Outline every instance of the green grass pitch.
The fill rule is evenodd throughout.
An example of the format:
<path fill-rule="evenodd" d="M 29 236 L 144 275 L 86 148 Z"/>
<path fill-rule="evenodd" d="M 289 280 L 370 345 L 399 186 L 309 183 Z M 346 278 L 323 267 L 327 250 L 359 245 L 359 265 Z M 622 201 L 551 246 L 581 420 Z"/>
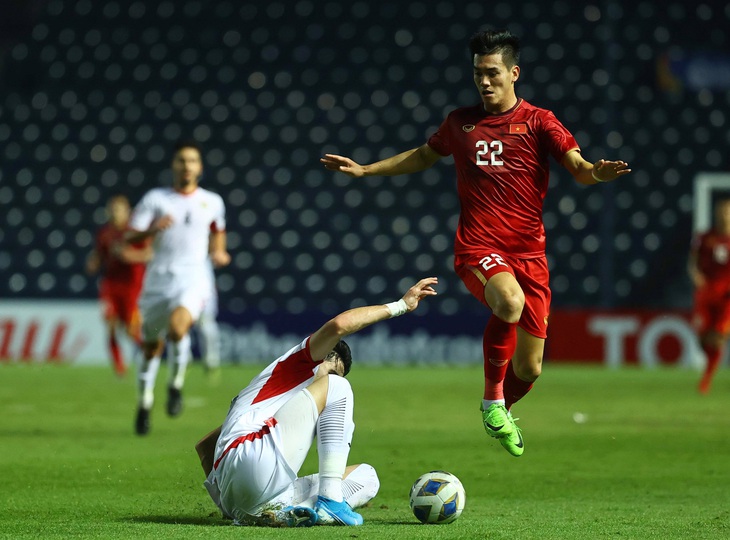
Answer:
<path fill-rule="evenodd" d="M 0 365 L 0 538 L 158 538 L 478 539 L 591 539 L 595 538 L 666 539 L 730 538 L 730 372 L 719 372 L 712 394 L 700 397 L 695 390 L 698 373 L 676 369 L 612 371 L 593 367 L 547 366 L 533 392 L 513 409 L 523 430 L 527 450 L 521 458 L 512 457 L 484 433 L 478 412 L 483 377 L 479 367 L 433 368 L 356 367 L 350 376 L 355 392 L 356 429 L 350 461 L 374 464 L 381 478 L 381 493 L 362 512 L 366 524 L 359 528 L 270 529 L 233 527 L 220 518 L 202 486 L 202 475 L 193 447 L 198 438 L 220 423 L 232 398 L 259 367 L 227 367 L 216 385 L 206 379 L 199 365 L 192 366 L 188 376 L 185 414 L 174 420 L 164 415 L 165 369 L 160 374 L 151 434 L 143 439 L 132 434 L 135 388 L 133 377 L 118 381 L 107 368 Z M 451 525 L 428 526 L 417 523 L 408 509 L 408 489 L 417 476 L 432 469 L 445 469 L 457 475 L 465 485 L 468 500 L 462 517 Z M 301 473 L 313 472 L 317 458 L 312 452 Z"/>

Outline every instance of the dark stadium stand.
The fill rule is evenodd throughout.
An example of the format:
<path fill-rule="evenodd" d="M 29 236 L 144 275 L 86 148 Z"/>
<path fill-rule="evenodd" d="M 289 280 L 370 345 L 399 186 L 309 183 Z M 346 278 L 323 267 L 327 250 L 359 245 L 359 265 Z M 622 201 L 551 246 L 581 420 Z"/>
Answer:
<path fill-rule="evenodd" d="M 690 291 L 684 268 L 691 230 L 692 180 L 697 171 L 728 170 L 730 91 L 662 88 L 655 75 L 661 55 L 702 46 L 728 52 L 730 8 L 719 2 L 606 1 L 578 6 L 567 0 L 541 2 L 353 1 L 182 1 L 53 0 L 45 2 L 31 25 L 5 45 L 0 67 L 0 242 L 1 298 L 94 298 L 96 285 L 82 270 L 108 195 L 124 191 L 134 203 L 148 188 L 169 182 L 167 167 L 172 143 L 180 136 L 193 136 L 205 146 L 206 175 L 202 183 L 226 198 L 232 265 L 217 274 L 223 307 L 235 313 L 246 310 L 302 312 L 315 306 L 329 312 L 368 301 L 390 301 L 417 276 L 438 275 L 442 297 L 425 308 L 447 315 L 481 310 L 452 272 L 451 246 L 459 207 L 449 162 L 412 177 L 351 180 L 324 170 L 317 161 L 324 152 L 343 153 L 365 162 L 424 143 L 450 109 L 476 102 L 466 41 L 479 27 L 508 27 L 523 37 L 522 75 L 517 94 L 552 111 L 572 130 L 591 161 L 602 157 L 627 160 L 635 173 L 616 184 L 583 188 L 556 164 L 544 209 L 555 306 L 634 306 L 679 307 L 689 305 Z"/>

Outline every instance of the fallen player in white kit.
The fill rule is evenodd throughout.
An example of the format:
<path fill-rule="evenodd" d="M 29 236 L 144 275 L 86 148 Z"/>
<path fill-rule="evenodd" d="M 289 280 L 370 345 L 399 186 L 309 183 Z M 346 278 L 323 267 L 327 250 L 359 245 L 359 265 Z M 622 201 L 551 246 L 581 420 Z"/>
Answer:
<path fill-rule="evenodd" d="M 436 277 L 418 281 L 398 302 L 354 308 L 339 314 L 298 345 L 269 365 L 245 387 L 233 401 L 223 425 L 206 436 L 195 446 L 207 477 L 205 487 L 224 515 L 239 524 L 257 524 L 277 526 L 360 525 L 363 517 L 351 509 L 364 505 L 376 495 L 379 488 L 379 480 L 373 467 L 366 464 L 346 466 L 354 429 L 352 388 L 346 379 L 352 360 L 349 348 L 342 338 L 373 324 L 415 310 L 421 299 L 435 294 Z M 300 478 L 298 474 L 316 436 L 320 472 Z"/>

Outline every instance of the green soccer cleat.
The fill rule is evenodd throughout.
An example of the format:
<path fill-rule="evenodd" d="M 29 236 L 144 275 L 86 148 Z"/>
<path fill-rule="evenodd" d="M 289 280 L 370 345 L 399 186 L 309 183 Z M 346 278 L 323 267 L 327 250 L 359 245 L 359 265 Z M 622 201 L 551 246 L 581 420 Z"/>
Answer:
<path fill-rule="evenodd" d="M 510 413 L 503 404 L 492 404 L 486 411 L 481 406 L 484 427 L 488 435 L 499 440 L 500 444 L 513 456 L 518 457 L 522 455 L 524 450 L 524 444 L 520 429 L 516 424 Z"/>

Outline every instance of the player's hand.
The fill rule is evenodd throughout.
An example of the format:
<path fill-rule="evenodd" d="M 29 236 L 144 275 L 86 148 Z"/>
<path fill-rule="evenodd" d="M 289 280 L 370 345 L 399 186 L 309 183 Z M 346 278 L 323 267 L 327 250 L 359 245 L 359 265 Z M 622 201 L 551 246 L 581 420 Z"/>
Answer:
<path fill-rule="evenodd" d="M 215 251 L 210 253 L 210 257 L 214 267 L 218 268 L 229 265 L 231 261 L 231 255 L 226 251 Z"/>
<path fill-rule="evenodd" d="M 359 164 L 347 157 L 331 154 L 327 154 L 319 160 L 324 164 L 326 169 L 336 171 L 342 172 L 351 177 L 357 178 L 365 176 L 364 168 Z"/>
<path fill-rule="evenodd" d="M 631 170 L 626 162 L 622 161 L 609 161 L 601 159 L 594 164 L 592 174 L 594 178 L 598 178 L 600 182 L 609 182 L 631 172 Z"/>
<path fill-rule="evenodd" d="M 438 278 L 434 277 L 429 277 L 421 280 L 409 289 L 402 298 L 405 302 L 408 308 L 408 312 L 415 310 L 422 299 L 428 296 L 433 296 L 438 294 L 432 286 L 438 284 Z"/>
<path fill-rule="evenodd" d="M 151 231 L 156 234 L 158 232 L 163 231 L 169 228 L 173 224 L 174 220 L 171 215 L 164 215 L 153 222 L 150 228 Z"/>

